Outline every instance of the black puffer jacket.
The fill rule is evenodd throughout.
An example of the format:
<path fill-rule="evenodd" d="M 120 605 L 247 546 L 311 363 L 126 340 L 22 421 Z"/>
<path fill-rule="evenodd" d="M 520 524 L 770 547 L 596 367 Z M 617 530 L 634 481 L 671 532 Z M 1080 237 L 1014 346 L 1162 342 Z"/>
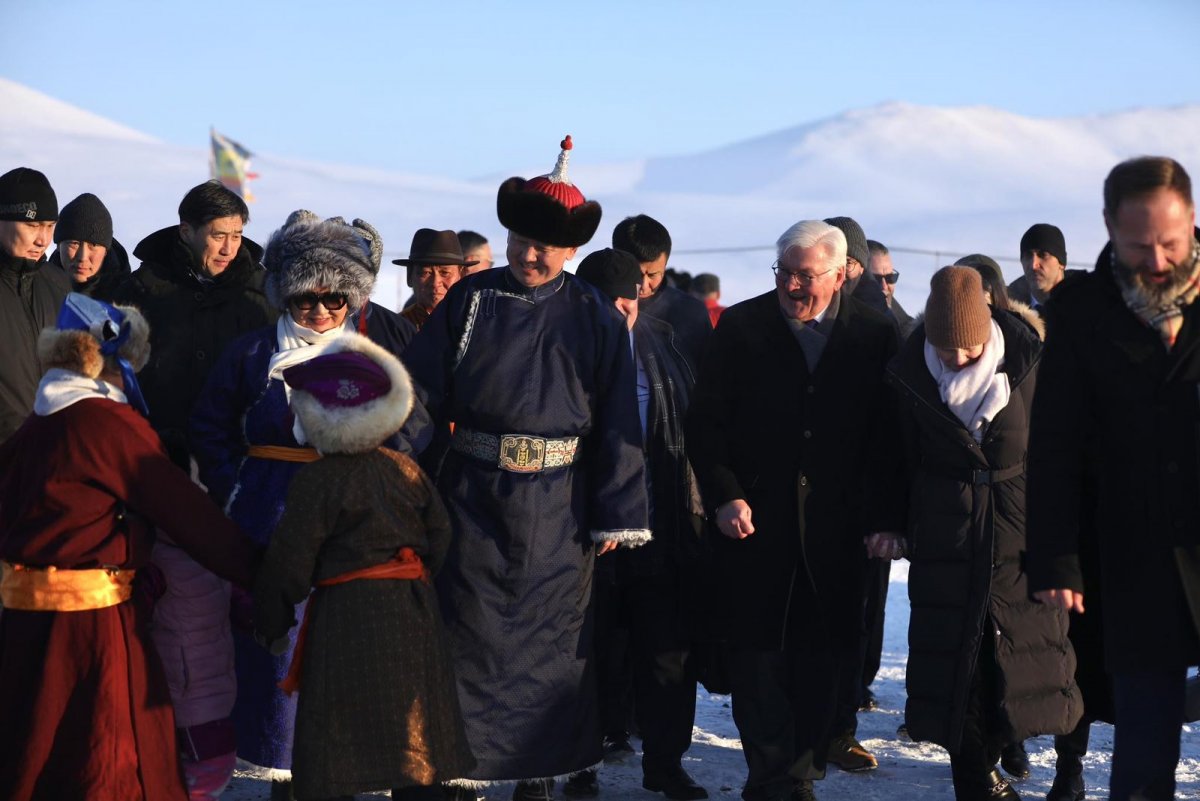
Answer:
<path fill-rule="evenodd" d="M 128 254 L 124 247 L 114 238 L 98 271 L 88 280 L 79 284 L 74 283 L 61 262 L 61 244 L 50 257 L 49 261 L 52 266 L 63 272 L 64 278 L 71 286 L 71 291 L 83 294 L 100 301 L 111 302 L 119 287 L 132 273 Z"/>
<path fill-rule="evenodd" d="M 138 378 L 150 411 L 150 419 L 174 460 L 186 468 L 188 457 L 186 434 L 191 410 L 213 365 L 226 347 L 241 335 L 275 322 L 279 312 L 268 301 L 264 290 L 265 270 L 259 265 L 263 248 L 246 238 L 233 262 L 215 279 L 202 281 L 197 277 L 193 254 L 180 239 L 178 226 L 169 226 L 143 239 L 133 252 L 143 263 L 117 291 L 114 301 L 139 306 L 150 325 L 151 359 Z"/>
<path fill-rule="evenodd" d="M 0 442 L 7 440 L 31 412 L 35 394 L 43 372 L 37 356 L 37 341 L 42 328 L 54 325 L 61 304 L 69 290 L 69 283 L 62 272 L 49 266 L 45 259 L 35 262 L 0 254 L 0 340 L 3 344 L 3 354 L 0 358 Z"/>
<path fill-rule="evenodd" d="M 969 691 L 983 637 L 993 637 L 998 680 L 993 692 L 1000 708 L 1000 734 L 1011 741 L 1038 734 L 1070 732 L 1082 713 L 1082 699 L 1074 681 L 1075 657 L 1068 640 L 1067 612 L 1031 600 L 1022 561 L 1025 548 L 1025 466 L 1031 407 L 1042 346 L 1033 330 L 1012 312 L 992 311 L 1006 341 L 1003 369 L 1013 387 L 1008 404 L 986 428 L 980 445 L 944 403 L 924 360 L 924 323 L 919 324 L 889 368 L 888 377 L 898 391 L 911 483 L 908 519 L 910 620 L 906 720 L 913 739 L 936 742 L 954 754 L 960 745 Z"/>

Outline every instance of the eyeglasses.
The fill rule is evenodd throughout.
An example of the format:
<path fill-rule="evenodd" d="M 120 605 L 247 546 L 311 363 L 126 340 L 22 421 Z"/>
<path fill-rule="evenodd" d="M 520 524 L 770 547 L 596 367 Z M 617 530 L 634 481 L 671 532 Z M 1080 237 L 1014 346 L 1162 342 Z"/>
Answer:
<path fill-rule="evenodd" d="M 837 268 L 831 268 L 820 273 L 812 274 L 796 271 L 789 270 L 783 267 L 777 261 L 770 266 L 777 280 L 784 282 L 786 287 L 794 279 L 802 285 L 811 285 L 820 278 L 834 271 Z"/>
<path fill-rule="evenodd" d="M 872 277 L 880 283 L 886 283 L 893 286 L 898 280 L 900 275 L 898 271 L 894 271 L 890 273 L 881 275 L 872 273 Z"/>
<path fill-rule="evenodd" d="M 339 311 L 347 305 L 347 295 L 340 293 L 328 293 L 320 295 L 313 293 L 304 293 L 290 298 L 289 303 L 299 311 L 310 311 L 319 303 L 328 311 Z"/>

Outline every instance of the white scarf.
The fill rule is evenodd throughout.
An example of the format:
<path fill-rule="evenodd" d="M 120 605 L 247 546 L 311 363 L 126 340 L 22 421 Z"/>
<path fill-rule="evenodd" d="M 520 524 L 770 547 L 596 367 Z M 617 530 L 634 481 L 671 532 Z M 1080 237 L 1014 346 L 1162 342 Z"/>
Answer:
<path fill-rule="evenodd" d="M 128 403 L 125 393 L 115 385 L 103 380 L 88 378 L 78 373 L 60 368 L 52 368 L 45 373 L 40 382 L 35 396 L 34 413 L 39 416 L 49 416 L 80 401 L 91 398 L 103 398 L 119 403 Z"/>
<path fill-rule="evenodd" d="M 305 362 L 330 350 L 345 332 L 345 321 L 337 327 L 325 332 L 315 332 L 295 322 L 288 313 L 284 313 L 277 320 L 277 352 L 270 360 L 268 367 L 268 379 L 282 379 L 283 371 L 292 366 Z M 297 442 L 302 445 L 307 444 L 307 437 L 298 417 L 294 417 L 293 434 Z M 285 396 L 290 408 L 291 389 L 284 381 Z"/>
<path fill-rule="evenodd" d="M 981 442 L 984 429 L 1007 404 L 1012 393 L 1008 375 L 1002 372 L 1005 351 L 1003 335 L 995 319 L 991 321 L 991 334 L 980 357 L 974 362 L 957 371 L 947 368 L 939 358 L 934 347 L 926 340 L 924 347 L 925 362 L 938 387 L 940 398 L 964 425 L 976 442 Z"/>

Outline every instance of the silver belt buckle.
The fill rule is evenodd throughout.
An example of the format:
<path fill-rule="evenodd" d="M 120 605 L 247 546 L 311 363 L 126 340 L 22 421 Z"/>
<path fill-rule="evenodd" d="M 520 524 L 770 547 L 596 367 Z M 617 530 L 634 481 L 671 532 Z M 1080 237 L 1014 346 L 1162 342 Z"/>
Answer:
<path fill-rule="evenodd" d="M 533 437 L 521 435 L 502 435 L 500 441 L 498 468 L 512 472 L 523 473 L 541 472 L 543 468 L 546 451 L 546 439 L 539 437 Z"/>

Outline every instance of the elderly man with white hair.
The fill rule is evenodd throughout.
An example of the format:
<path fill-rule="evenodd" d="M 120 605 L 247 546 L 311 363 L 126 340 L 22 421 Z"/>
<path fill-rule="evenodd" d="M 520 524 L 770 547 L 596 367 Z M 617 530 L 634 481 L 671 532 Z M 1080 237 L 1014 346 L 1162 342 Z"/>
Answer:
<path fill-rule="evenodd" d="M 742 796 L 747 801 L 814 798 L 812 781 L 824 776 L 837 679 L 834 664 L 858 648 L 863 598 L 864 532 L 897 529 L 902 519 L 900 451 L 883 380 L 885 367 L 899 346 L 893 321 L 839 291 L 845 278 L 846 241 L 842 231 L 821 221 L 802 221 L 785 231 L 778 241 L 774 290 L 728 308 L 713 336 L 697 382 L 686 432 L 688 451 L 719 534 L 714 537 L 714 564 L 722 566 L 712 591 L 723 594 L 733 708 L 749 770 Z"/>

